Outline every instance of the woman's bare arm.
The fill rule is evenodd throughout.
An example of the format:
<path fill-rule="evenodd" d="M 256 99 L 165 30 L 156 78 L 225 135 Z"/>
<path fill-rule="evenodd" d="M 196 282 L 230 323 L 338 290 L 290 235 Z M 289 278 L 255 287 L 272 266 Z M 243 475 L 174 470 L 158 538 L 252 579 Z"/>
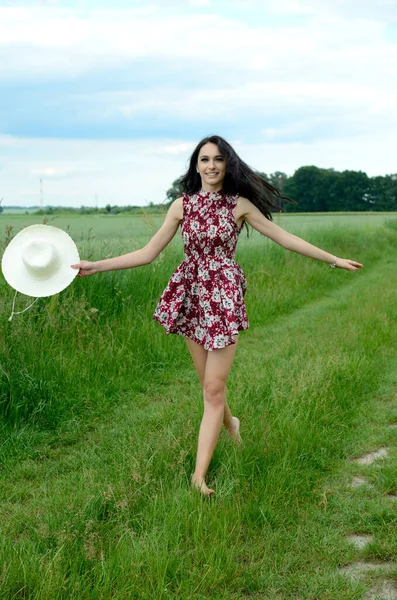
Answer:
<path fill-rule="evenodd" d="M 148 264 L 152 262 L 168 244 L 174 236 L 183 217 L 183 200 L 182 197 L 175 200 L 168 211 L 163 224 L 146 246 L 136 251 L 113 258 L 91 262 L 86 260 L 71 266 L 79 270 L 79 276 L 81 277 L 94 274 L 100 272 L 132 268 Z"/>
<path fill-rule="evenodd" d="M 244 218 L 244 220 L 260 233 L 269 238 L 284 248 L 308 257 L 332 264 L 336 261 L 336 267 L 356 271 L 364 266 L 356 261 L 338 258 L 327 252 L 286 231 L 265 217 L 247 198 L 240 197 L 237 209 L 239 218 Z"/>

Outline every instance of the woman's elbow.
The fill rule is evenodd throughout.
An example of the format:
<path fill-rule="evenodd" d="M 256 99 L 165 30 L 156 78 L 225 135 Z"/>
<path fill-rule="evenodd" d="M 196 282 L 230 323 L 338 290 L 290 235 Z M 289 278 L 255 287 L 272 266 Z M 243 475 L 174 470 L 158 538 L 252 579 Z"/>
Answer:
<path fill-rule="evenodd" d="M 142 252 L 142 257 L 143 263 L 141 264 L 148 265 L 152 263 L 153 263 L 160 253 L 159 251 L 151 250 L 149 247 L 148 249 L 144 248 Z"/>
<path fill-rule="evenodd" d="M 150 250 L 145 247 L 138 251 L 139 253 L 139 262 L 140 266 L 143 266 L 151 264 L 155 258 L 152 251 L 151 253 Z"/>
<path fill-rule="evenodd" d="M 143 258 L 143 265 L 148 265 L 152 263 L 155 260 L 156 256 L 149 254 L 145 254 Z"/>

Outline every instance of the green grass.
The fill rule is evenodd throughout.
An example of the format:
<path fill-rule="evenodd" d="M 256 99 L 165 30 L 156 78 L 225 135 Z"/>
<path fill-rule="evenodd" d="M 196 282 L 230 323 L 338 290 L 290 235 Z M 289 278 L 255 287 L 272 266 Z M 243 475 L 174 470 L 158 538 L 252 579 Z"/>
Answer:
<path fill-rule="evenodd" d="M 165 213 L 156 216 L 146 212 L 143 207 L 141 215 L 62 215 L 56 216 L 20 215 L 0 214 L 0 238 L 5 238 L 6 229 L 11 227 L 14 234 L 27 226 L 43 222 L 69 231 L 78 244 L 88 239 L 95 239 L 99 241 L 112 241 L 116 238 L 134 247 L 138 244 L 146 243 L 148 238 L 162 223 Z M 274 222 L 291 232 L 297 234 L 306 231 L 331 227 L 373 228 L 382 227 L 385 223 L 396 219 L 397 213 L 389 213 L 385 212 L 373 213 L 361 212 L 363 213 L 342 213 L 274 214 Z M 240 238 L 245 239 L 245 232 Z"/>
<path fill-rule="evenodd" d="M 396 229 L 368 222 L 323 227 L 307 230 L 306 239 L 337 254 L 362 261 L 366 267 L 356 274 L 339 271 L 287 252 L 256 235 L 240 241 L 238 258 L 248 277 L 247 307 L 252 328 L 242 333 L 228 391 L 232 410 L 241 417 L 244 447 L 236 450 L 223 433 L 210 467 L 209 482 L 217 487 L 216 497 L 207 502 L 188 490 L 202 405 L 198 381 L 181 337 L 167 336 L 151 318 L 158 297 L 182 255 L 177 239 L 152 266 L 79 280 L 57 297 L 41 300 L 26 314 L 7 323 L 12 292 L 4 284 L 1 289 L 0 362 L 2 427 L 0 484 L 1 550 L 0 598 L 59 599 L 284 599 L 359 600 L 366 589 L 364 582 L 353 582 L 337 574 L 337 567 L 357 557 L 344 537 L 354 531 L 374 533 L 375 541 L 366 552 L 368 558 L 396 559 L 395 531 L 397 511 L 384 495 L 396 489 L 396 434 L 383 426 L 393 418 L 397 360 L 395 354 Z M 347 489 L 346 482 L 354 470 L 347 458 L 383 443 L 392 448 L 390 461 L 369 471 L 374 488 L 368 491 Z M 121 235 L 119 239 L 85 237 L 80 243 L 82 256 L 126 251 L 130 240 Z"/>

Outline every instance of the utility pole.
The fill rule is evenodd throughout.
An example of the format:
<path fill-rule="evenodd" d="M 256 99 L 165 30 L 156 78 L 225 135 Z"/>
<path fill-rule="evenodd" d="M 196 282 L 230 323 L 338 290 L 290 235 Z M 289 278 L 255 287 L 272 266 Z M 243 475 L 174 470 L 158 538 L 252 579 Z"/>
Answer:
<path fill-rule="evenodd" d="M 43 191 L 42 178 L 40 178 L 40 206 L 42 210 L 43 208 Z"/>

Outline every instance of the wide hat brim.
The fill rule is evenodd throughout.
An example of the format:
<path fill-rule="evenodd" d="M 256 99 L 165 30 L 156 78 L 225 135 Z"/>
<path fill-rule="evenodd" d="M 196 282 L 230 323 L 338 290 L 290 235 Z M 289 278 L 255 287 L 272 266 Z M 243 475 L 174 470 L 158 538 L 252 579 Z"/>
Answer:
<path fill-rule="evenodd" d="M 70 285 L 78 273 L 79 269 L 73 269 L 70 265 L 80 262 L 78 250 L 72 238 L 63 230 L 52 226 L 42 225 L 32 225 L 19 232 L 9 243 L 3 255 L 1 266 L 4 277 L 10 286 L 22 294 L 33 297 L 48 297 L 60 292 Z M 27 269 L 22 258 L 23 250 L 31 243 L 38 240 L 53 244 L 57 252 L 59 262 L 57 270 L 48 277 L 38 277 Z"/>

